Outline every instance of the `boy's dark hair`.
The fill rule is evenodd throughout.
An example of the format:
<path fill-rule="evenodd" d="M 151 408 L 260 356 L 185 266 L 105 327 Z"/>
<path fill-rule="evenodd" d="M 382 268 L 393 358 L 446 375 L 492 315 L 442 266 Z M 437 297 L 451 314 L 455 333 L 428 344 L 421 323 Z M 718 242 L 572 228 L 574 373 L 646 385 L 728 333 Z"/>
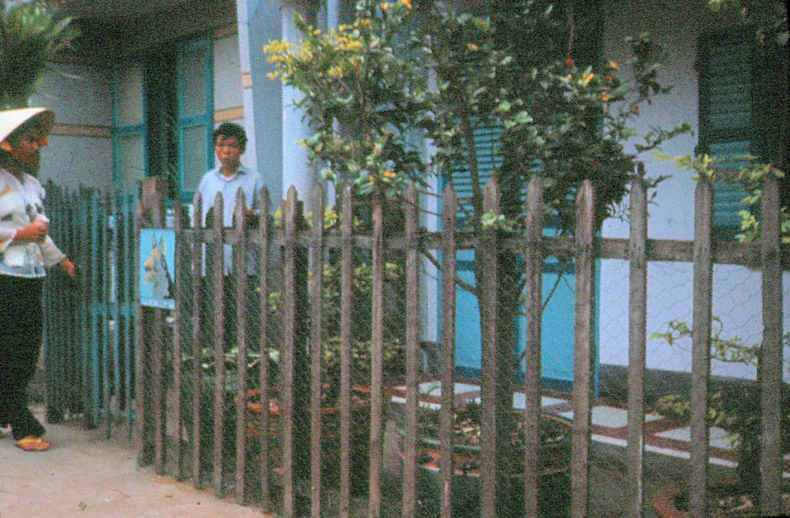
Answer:
<path fill-rule="evenodd" d="M 236 138 L 238 141 L 242 150 L 246 149 L 247 137 L 244 128 L 238 124 L 225 122 L 219 125 L 213 132 L 213 143 L 216 145 L 218 137 L 222 136 L 227 138 L 232 137 Z"/>

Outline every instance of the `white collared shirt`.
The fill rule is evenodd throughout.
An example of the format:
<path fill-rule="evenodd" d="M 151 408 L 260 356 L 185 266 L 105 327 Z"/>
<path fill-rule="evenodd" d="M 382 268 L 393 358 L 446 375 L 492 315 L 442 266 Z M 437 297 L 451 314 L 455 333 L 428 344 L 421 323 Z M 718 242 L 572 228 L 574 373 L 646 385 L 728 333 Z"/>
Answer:
<path fill-rule="evenodd" d="M 202 212 L 201 223 L 205 226 L 206 216 L 213 208 L 217 193 L 222 193 L 223 209 L 223 227 L 232 227 L 234 207 L 237 191 L 241 188 L 244 194 L 246 208 L 258 212 L 260 208 L 260 192 L 263 187 L 263 179 L 261 174 L 246 167 L 240 166 L 238 171 L 227 179 L 221 172 L 220 167 L 208 171 L 202 178 L 198 187 L 202 200 Z M 232 274 L 232 245 L 224 245 L 224 271 L 226 275 Z M 251 249 L 248 253 L 248 274 L 252 275 L 257 273 L 257 255 Z"/>

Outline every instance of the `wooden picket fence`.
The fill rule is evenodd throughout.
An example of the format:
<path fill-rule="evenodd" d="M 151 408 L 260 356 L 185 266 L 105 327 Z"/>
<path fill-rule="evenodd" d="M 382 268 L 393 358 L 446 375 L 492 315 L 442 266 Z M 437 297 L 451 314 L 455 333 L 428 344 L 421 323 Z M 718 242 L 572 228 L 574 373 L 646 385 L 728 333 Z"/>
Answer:
<path fill-rule="evenodd" d="M 300 497 L 307 497 L 311 516 L 327 516 L 326 493 L 338 491 L 336 514 L 350 517 L 353 508 L 351 455 L 353 417 L 350 338 L 352 324 L 352 272 L 354 252 L 366 250 L 372 269 L 370 321 L 371 363 L 369 409 L 370 423 L 366 515 L 382 516 L 383 439 L 388 407 L 384 367 L 385 255 L 394 250 L 403 255 L 406 285 L 403 321 L 406 353 L 401 511 L 406 518 L 418 514 L 418 383 L 422 376 L 420 356 L 420 251 L 441 250 L 442 269 L 440 358 L 454 358 L 456 250 L 490 251 L 507 246 L 525 256 L 527 305 L 525 397 L 525 433 L 524 482 L 524 516 L 538 516 L 538 421 L 541 410 L 541 339 L 542 269 L 546 255 L 569 254 L 576 258 L 576 281 L 571 488 L 570 515 L 580 518 L 590 515 L 590 464 L 593 391 L 594 261 L 603 257 L 630 261 L 627 466 L 630 480 L 643 480 L 644 457 L 647 267 L 650 261 L 692 262 L 694 271 L 690 516 L 704 516 L 708 485 L 709 432 L 706 419 L 711 364 L 710 343 L 713 263 L 749 265 L 762 271 L 763 344 L 761 353 L 763 514 L 778 513 L 781 505 L 782 461 L 781 441 L 782 343 L 782 259 L 790 256 L 788 246 L 780 244 L 778 186 L 767 182 L 763 194 L 761 243 L 712 243 L 712 184 L 702 179 L 697 185 L 693 242 L 647 239 L 647 196 L 640 180 L 631 187 L 630 239 L 603 239 L 594 236 L 593 188 L 586 182 L 577 199 L 577 226 L 574 239 L 543 236 L 542 184 L 535 178 L 529 184 L 526 203 L 527 231 L 524 236 L 504 237 L 492 230 L 478 241 L 454 225 L 457 200 L 451 186 L 444 190 L 442 232 L 426 232 L 420 228 L 418 191 L 411 186 L 402 207 L 405 224 L 399 235 L 386 235 L 384 203 L 371 203 L 369 228 L 362 234 L 344 217 L 340 231 L 326 232 L 322 212 L 316 210 L 306 226 L 297 192 L 292 187 L 281 206 L 281 224 L 263 216 L 257 225 L 250 225 L 241 194 L 235 199 L 235 227 L 222 228 L 222 198 L 213 200 L 213 225 L 206 229 L 191 223 L 180 201 L 175 201 L 176 268 L 175 311 L 138 307 L 136 326 L 137 349 L 136 439 L 140 462 L 202 487 L 208 482 L 219 497 L 232 493 L 238 503 L 260 505 L 263 512 L 289 516 L 300 514 Z M 505 504 L 505 469 L 497 453 L 503 445 L 497 418 L 513 389 L 512 373 L 501 367 L 512 361 L 512 351 L 497 347 L 496 325 L 483 329 L 481 388 L 483 418 L 480 515 L 499 516 Z M 329 257 L 339 257 L 341 273 L 341 358 L 338 487 L 328 485 L 323 468 L 322 399 L 327 383 L 322 377 L 322 269 Z M 264 411 L 254 423 L 247 412 L 250 383 L 267 388 L 273 383 L 267 359 L 274 348 L 279 354 L 277 406 L 281 409 L 276 422 Z M 145 183 L 137 217 L 138 226 L 160 228 L 166 223 L 163 183 L 153 179 Z M 215 368 L 212 373 L 212 426 L 208 434 L 201 424 L 205 395 L 198 389 L 205 371 L 200 335 L 207 326 L 213 328 Z M 440 435 L 441 517 L 452 516 L 452 429 L 443 425 Z M 237 353 L 231 379 L 226 371 L 224 337 L 227 312 L 224 296 L 227 282 L 233 282 Z M 440 364 L 441 422 L 452 422 L 455 367 L 451 360 Z M 269 440 L 260 440 L 253 458 L 250 433 L 235 433 L 228 457 L 227 418 L 238 432 L 255 428 L 257 438 L 278 435 L 278 466 L 271 467 Z M 631 516 L 640 516 L 645 506 L 642 483 L 634 483 L 627 498 Z M 497 253 L 478 253 L 475 260 L 486 261 L 486 283 L 497 284 Z M 272 334 L 267 294 L 280 292 L 276 339 Z M 486 187 L 485 210 L 498 214 L 498 187 L 493 180 Z M 234 247 L 234 276 L 223 275 L 222 244 Z M 247 277 L 247 250 L 250 246 L 259 255 L 261 267 L 258 277 Z M 355 214 L 355 203 L 350 186 L 340 192 L 340 213 Z M 312 195 L 313 207 L 325 207 L 325 191 L 318 185 Z M 247 331 L 249 318 L 256 318 L 260 331 L 252 342 Z M 249 380 L 250 357 L 261 357 L 255 380 Z M 267 410 L 275 398 L 263 389 L 259 403 Z M 198 309 L 209 296 L 212 309 L 210 320 Z M 496 289 L 480 305 L 497 308 Z M 269 214 L 268 193 L 263 190 L 261 214 Z M 196 196 L 191 207 L 196 215 L 206 201 Z M 198 288 L 204 275 L 210 280 L 208 293 Z M 261 293 L 253 306 L 247 298 L 251 290 Z M 202 460 L 211 457 L 209 478 Z M 308 489 L 299 484 L 306 476 Z"/>

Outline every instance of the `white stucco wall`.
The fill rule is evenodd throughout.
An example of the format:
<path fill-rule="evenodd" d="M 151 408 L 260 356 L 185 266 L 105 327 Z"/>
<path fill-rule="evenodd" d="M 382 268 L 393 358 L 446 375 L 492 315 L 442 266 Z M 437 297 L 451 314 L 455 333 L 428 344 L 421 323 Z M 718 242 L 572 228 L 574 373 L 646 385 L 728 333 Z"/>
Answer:
<path fill-rule="evenodd" d="M 68 127 L 69 131 L 54 134 L 49 138 L 50 145 L 42 154 L 42 164 L 40 178 L 45 182 L 50 179 L 62 186 L 73 188 L 81 186 L 106 189 L 112 187 L 112 142 L 108 136 L 76 136 L 81 127 L 110 128 L 112 120 L 112 102 L 109 70 L 62 64 L 54 64 L 55 71 L 49 73 L 31 100 L 31 105 L 50 107 L 56 114 L 56 125 Z"/>
<path fill-rule="evenodd" d="M 698 90 L 697 75 L 694 69 L 697 41 L 702 32 L 722 23 L 706 10 L 706 1 L 627 0 L 607 2 L 604 34 L 606 57 L 623 64 L 628 58 L 625 36 L 646 31 L 667 48 L 667 60 L 659 80 L 674 86 L 672 92 L 643 110 L 638 126 L 644 133 L 650 124 L 669 128 L 688 121 L 694 129 L 694 134 L 681 136 L 664 146 L 663 152 L 670 156 L 693 153 L 697 143 L 698 111 Z M 725 339 L 739 335 L 746 344 L 760 343 L 762 337 L 761 278 L 759 273 L 743 267 L 716 265 L 714 269 L 713 314 L 723 319 Z M 673 176 L 661 184 L 654 204 L 650 206 L 649 238 L 693 240 L 695 183 L 691 172 L 675 168 L 671 162 L 661 163 L 652 156 L 643 156 L 647 171 L 650 176 L 667 175 Z M 604 364 L 628 365 L 628 264 L 624 261 L 605 260 L 601 262 L 599 314 L 600 362 Z M 666 329 L 666 323 L 675 318 L 692 324 L 693 272 L 690 263 L 650 263 L 648 277 L 648 334 Z M 647 368 L 677 371 L 691 371 L 690 344 L 671 347 L 658 340 L 648 341 Z M 713 374 L 739 377 L 754 378 L 755 369 L 714 363 Z M 610 219 L 603 227 L 603 237 L 628 237 L 628 223 Z M 790 330 L 790 274 L 784 274 L 784 331 Z M 790 380 L 787 371 L 784 379 Z"/>

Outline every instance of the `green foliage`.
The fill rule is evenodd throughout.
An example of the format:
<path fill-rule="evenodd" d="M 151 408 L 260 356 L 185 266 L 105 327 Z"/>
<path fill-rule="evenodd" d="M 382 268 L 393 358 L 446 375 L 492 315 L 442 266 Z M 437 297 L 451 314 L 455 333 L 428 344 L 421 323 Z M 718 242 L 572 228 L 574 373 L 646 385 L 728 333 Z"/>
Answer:
<path fill-rule="evenodd" d="M 759 358 L 760 344 L 744 345 L 740 336 L 736 335 L 729 338 L 723 338 L 723 323 L 719 317 L 714 316 L 710 339 L 712 358 L 721 362 L 746 364 L 756 366 Z M 692 338 L 692 329 L 685 321 L 673 320 L 668 323 L 666 332 L 655 332 L 650 335 L 649 340 L 659 339 L 663 340 L 671 346 L 675 345 L 679 340 Z M 785 339 L 790 346 L 790 333 Z"/>
<path fill-rule="evenodd" d="M 721 392 L 711 393 L 707 410 L 709 426 L 717 426 L 730 432 L 732 441 L 736 438 L 735 433 L 759 420 L 760 405 L 756 405 L 747 398 L 737 397 Z M 714 316 L 710 339 L 712 359 L 723 362 L 757 366 L 760 359 L 761 346 L 757 343 L 749 345 L 744 344 L 741 337 L 736 335 L 726 339 L 723 335 L 723 324 L 719 317 Z M 664 396 L 657 402 L 656 410 L 667 417 L 684 420 L 689 419 L 691 412 L 691 402 L 685 397 L 672 394 Z M 649 340 L 662 340 L 671 346 L 676 346 L 679 342 L 691 339 L 693 330 L 685 321 L 673 320 L 668 323 L 666 331 L 651 333 Z M 784 347 L 790 347 L 790 331 L 783 338 Z M 790 412 L 784 411 L 783 418 L 790 426 Z M 784 361 L 790 368 L 790 361 Z"/>
<path fill-rule="evenodd" d="M 501 127 L 500 141 L 488 150 L 503 165 L 492 173 L 499 179 L 504 198 L 516 199 L 532 174 L 544 179 L 547 212 L 557 215 L 562 232 L 571 232 L 575 221 L 574 194 L 584 180 L 592 180 L 597 193 L 598 225 L 615 210 L 635 176 L 636 154 L 657 148 L 666 140 L 689 129 L 687 124 L 667 131 L 656 127 L 640 137 L 632 126 L 643 105 L 669 90 L 657 81 L 663 49 L 644 34 L 629 40 L 635 58 L 623 65 L 633 70 L 634 82 L 620 80 L 620 65 L 611 61 L 600 69 L 578 66 L 569 55 L 575 29 L 572 13 L 559 13 L 550 2 L 530 0 L 499 3 L 484 17 L 456 11 L 443 2 L 430 0 L 386 2 L 358 1 L 356 21 L 324 34 L 299 17 L 294 20 L 303 37 L 299 43 L 272 42 L 264 48 L 275 70 L 270 75 L 304 94 L 297 103 L 316 132 L 304 141 L 312 160 L 325 164 L 324 177 L 336 181 L 354 179 L 358 194 L 398 195 L 407 181 L 421 181 L 428 172 L 442 174 L 452 183 L 456 174 L 470 175 L 474 192 L 471 200 L 462 200 L 472 229 L 479 230 L 492 224 L 482 210 L 481 174 L 473 136 L 476 127 Z M 521 206 L 502 210 L 509 223 L 495 225 L 514 229 L 520 226 Z M 414 142 L 422 136 L 433 145 L 432 163 L 426 164 Z M 625 142 L 637 138 L 635 154 L 625 151 Z"/>
<path fill-rule="evenodd" d="M 637 155 L 625 151 L 625 142 L 638 137 L 633 125 L 643 105 L 651 102 L 654 96 L 669 92 L 657 82 L 663 50 L 644 34 L 629 40 L 634 56 L 623 68 L 631 68 L 636 81 L 629 83 L 620 79 L 621 64 L 610 61 L 599 69 L 579 66 L 569 55 L 575 29 L 572 13 L 560 13 L 548 2 L 497 3 L 486 18 L 456 12 L 438 1 L 428 13 L 426 35 L 423 39 L 428 66 L 437 74 L 437 89 L 433 97 L 433 114 L 425 128 L 436 149 L 435 166 L 452 183 L 458 173 L 471 176 L 473 196 L 468 202 L 471 228 L 480 228 L 483 222 L 482 191 L 477 188 L 484 173 L 491 173 L 499 179 L 504 197 L 517 201 L 502 209 L 506 217 L 521 225 L 522 208 L 515 193 L 519 193 L 533 174 L 542 178 L 547 212 L 556 216 L 560 232 L 572 233 L 575 223 L 575 195 L 584 180 L 590 180 L 596 190 L 597 227 L 615 211 L 635 177 Z M 658 148 L 665 140 L 689 129 L 687 124 L 669 131 L 653 128 L 634 143 L 638 153 Z M 499 142 L 482 152 L 473 146 L 474 131 L 492 127 L 502 128 Z M 503 163 L 496 171 L 481 171 L 478 153 L 491 153 Z"/>
<path fill-rule="evenodd" d="M 779 0 L 708 0 L 709 7 L 715 11 L 730 10 L 738 12 L 743 22 L 756 28 L 756 35 L 760 42 L 764 44 L 768 41 L 774 41 L 779 45 L 788 45 L 788 24 L 786 3 Z"/>
<path fill-rule="evenodd" d="M 48 70 L 48 64 L 77 37 L 77 32 L 71 27 L 69 18 L 60 18 L 44 2 L 37 1 L 19 4 L 14 4 L 0 16 L 0 107 L 4 109 L 20 108 L 27 106 L 29 98 L 34 94 Z"/>
<path fill-rule="evenodd" d="M 357 19 L 353 24 L 343 25 L 327 34 L 316 29 L 298 15 L 293 19 L 302 36 L 298 46 L 288 41 L 272 42 L 263 47 L 275 69 L 270 75 L 301 91 L 304 95 L 295 105 L 302 110 L 315 129 L 315 133 L 303 141 L 313 161 L 320 161 L 326 165 L 325 177 L 343 181 L 353 180 L 361 194 L 380 192 L 390 195 L 398 193 L 406 181 L 421 181 L 425 168 L 418 150 L 410 141 L 410 133 L 418 124 L 416 118 L 421 112 L 428 81 L 415 57 L 403 53 L 399 40 L 405 30 L 405 20 L 410 11 L 410 2 L 360 2 L 357 6 Z"/>
<path fill-rule="evenodd" d="M 694 171 L 693 179 L 705 178 L 730 184 L 740 185 L 747 193 L 746 197 L 742 200 L 748 208 L 739 212 L 742 218 L 741 227 L 741 233 L 736 236 L 741 242 L 753 242 L 759 239 L 761 235 L 761 229 L 758 217 L 762 198 L 762 192 L 765 181 L 769 178 L 781 179 L 785 176 L 782 171 L 770 164 L 759 163 L 753 156 L 729 157 L 725 159 L 712 157 L 707 154 L 699 154 L 695 156 L 688 155 L 673 157 L 676 166 Z M 790 214 L 787 207 L 780 207 L 780 235 L 783 243 L 790 243 Z M 723 167 L 731 163 L 737 163 L 744 161 L 748 163 L 744 166 L 735 169 Z M 660 158 L 667 158 L 661 154 Z"/>

